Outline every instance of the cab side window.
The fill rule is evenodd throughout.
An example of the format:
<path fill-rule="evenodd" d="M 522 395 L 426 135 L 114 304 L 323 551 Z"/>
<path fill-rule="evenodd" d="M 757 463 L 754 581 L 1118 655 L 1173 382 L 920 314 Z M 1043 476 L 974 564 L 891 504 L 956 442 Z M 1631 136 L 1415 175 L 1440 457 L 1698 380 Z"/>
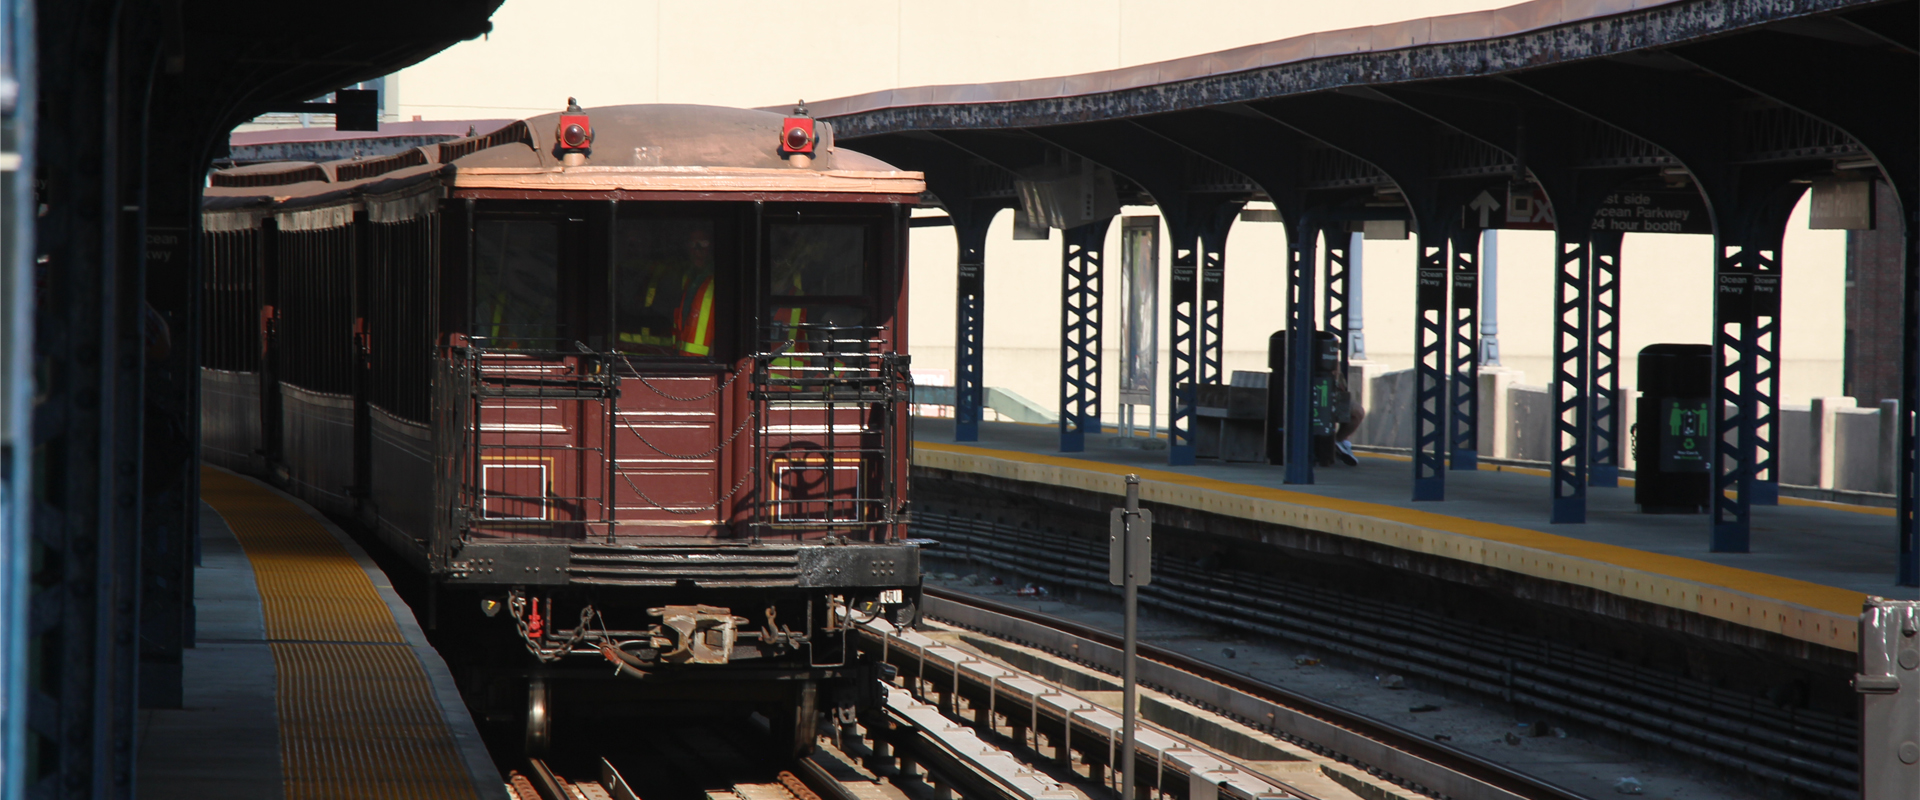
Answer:
<path fill-rule="evenodd" d="M 475 224 L 473 335 L 489 348 L 555 350 L 562 335 L 559 313 L 558 230 L 553 221 L 482 219 Z"/>

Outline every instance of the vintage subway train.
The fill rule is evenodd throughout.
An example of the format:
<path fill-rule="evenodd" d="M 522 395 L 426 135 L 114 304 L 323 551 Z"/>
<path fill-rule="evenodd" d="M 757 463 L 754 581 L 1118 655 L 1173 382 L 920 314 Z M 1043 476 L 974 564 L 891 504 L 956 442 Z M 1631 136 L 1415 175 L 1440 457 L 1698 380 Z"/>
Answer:
<path fill-rule="evenodd" d="M 908 403 L 906 276 L 907 218 L 924 189 L 920 176 L 835 146 L 830 127 L 805 116 L 676 104 L 580 109 L 389 156 L 322 163 L 273 162 L 212 172 L 203 211 L 204 308 L 202 446 L 206 461 L 263 476 L 329 513 L 354 520 L 410 569 L 429 576 L 427 620 L 471 704 L 484 720 L 520 719 L 535 750 L 569 713 L 753 707 L 807 742 L 818 714 L 861 706 L 864 669 L 854 654 L 851 623 L 880 613 L 910 619 L 919 592 L 919 554 L 907 534 Z"/>

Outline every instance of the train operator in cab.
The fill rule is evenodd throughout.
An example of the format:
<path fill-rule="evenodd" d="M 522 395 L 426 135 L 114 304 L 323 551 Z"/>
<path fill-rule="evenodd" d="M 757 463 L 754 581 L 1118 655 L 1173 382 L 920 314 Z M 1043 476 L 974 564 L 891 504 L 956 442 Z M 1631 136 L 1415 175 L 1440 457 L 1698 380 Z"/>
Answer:
<path fill-rule="evenodd" d="M 645 355 L 704 356 L 711 353 L 714 260 L 710 230 L 703 220 L 626 220 L 620 225 L 618 280 L 617 349 Z"/>

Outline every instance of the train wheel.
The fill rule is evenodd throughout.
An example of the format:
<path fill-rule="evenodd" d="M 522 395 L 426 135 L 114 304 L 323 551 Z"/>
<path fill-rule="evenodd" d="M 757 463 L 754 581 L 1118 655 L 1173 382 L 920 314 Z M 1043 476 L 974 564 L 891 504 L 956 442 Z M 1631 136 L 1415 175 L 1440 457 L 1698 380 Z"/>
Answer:
<path fill-rule="evenodd" d="M 546 755 L 551 744 L 550 693 L 545 676 L 534 676 L 529 680 L 527 703 L 525 716 L 526 724 L 524 744 L 527 755 L 537 757 Z"/>

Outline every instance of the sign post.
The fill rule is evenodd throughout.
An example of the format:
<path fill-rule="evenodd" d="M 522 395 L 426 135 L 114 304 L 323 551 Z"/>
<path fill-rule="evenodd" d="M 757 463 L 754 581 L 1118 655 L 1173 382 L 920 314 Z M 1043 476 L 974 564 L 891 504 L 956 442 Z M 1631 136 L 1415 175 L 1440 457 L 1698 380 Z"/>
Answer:
<path fill-rule="evenodd" d="M 1134 795 L 1137 701 L 1136 657 L 1137 645 L 1137 602 L 1139 586 L 1150 583 L 1152 513 L 1139 506 L 1139 477 L 1131 474 L 1126 477 L 1125 507 L 1112 509 L 1110 519 L 1110 583 L 1123 586 L 1124 606 L 1123 687 L 1123 737 L 1121 749 L 1121 798 L 1126 800 Z"/>

